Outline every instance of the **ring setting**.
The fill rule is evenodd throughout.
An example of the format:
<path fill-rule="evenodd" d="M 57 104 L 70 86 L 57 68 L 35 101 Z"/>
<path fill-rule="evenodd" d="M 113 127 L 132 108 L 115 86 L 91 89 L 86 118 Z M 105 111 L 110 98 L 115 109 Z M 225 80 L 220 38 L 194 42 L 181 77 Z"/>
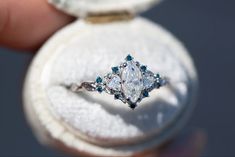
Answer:
<path fill-rule="evenodd" d="M 167 79 L 162 77 L 159 73 L 154 73 L 148 69 L 146 65 L 143 65 L 136 61 L 134 59 L 131 55 L 127 55 L 124 62 L 117 66 L 111 68 L 112 71 L 104 76 L 103 77 L 99 76 L 92 82 L 84 82 L 79 85 L 73 83 L 69 88 L 74 92 L 79 92 L 83 89 L 90 91 L 96 91 L 100 93 L 105 92 L 111 95 L 114 95 L 114 98 L 128 104 L 131 109 L 136 109 L 138 102 L 139 104 L 143 98 L 149 97 L 149 92 L 155 89 L 158 89 L 163 86 L 167 84 Z"/>

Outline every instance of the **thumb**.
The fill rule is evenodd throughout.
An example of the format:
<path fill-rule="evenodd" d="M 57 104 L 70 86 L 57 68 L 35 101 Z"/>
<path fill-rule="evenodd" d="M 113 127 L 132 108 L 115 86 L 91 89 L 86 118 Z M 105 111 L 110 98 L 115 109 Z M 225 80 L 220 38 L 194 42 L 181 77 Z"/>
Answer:
<path fill-rule="evenodd" d="M 0 3 L 0 45 L 9 47 L 14 48 L 26 50 L 32 50 L 37 48 L 51 35 L 57 30 L 72 21 L 74 17 L 71 17 L 55 9 L 48 4 L 46 0 L 1 0 Z"/>

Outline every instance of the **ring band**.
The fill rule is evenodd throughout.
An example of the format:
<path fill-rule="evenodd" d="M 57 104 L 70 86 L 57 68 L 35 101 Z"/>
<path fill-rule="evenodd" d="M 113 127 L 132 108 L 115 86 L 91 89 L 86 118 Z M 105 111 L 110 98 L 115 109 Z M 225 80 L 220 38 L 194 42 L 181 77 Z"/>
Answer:
<path fill-rule="evenodd" d="M 134 59 L 131 55 L 127 55 L 124 62 L 117 66 L 111 68 L 113 72 L 107 73 L 104 77 L 98 76 L 95 81 L 91 82 L 83 82 L 79 85 L 74 83 L 68 87 L 71 91 L 76 92 L 81 92 L 83 88 L 88 91 L 96 91 L 100 93 L 105 92 L 109 94 L 114 95 L 114 98 L 120 100 L 124 103 L 128 103 L 130 108 L 134 109 L 137 105 L 143 98 L 149 97 L 149 92 L 155 89 L 158 89 L 168 83 L 168 79 L 164 77 L 161 77 L 159 73 L 154 73 L 147 69 L 147 65 L 141 65 L 138 61 L 134 61 Z"/>

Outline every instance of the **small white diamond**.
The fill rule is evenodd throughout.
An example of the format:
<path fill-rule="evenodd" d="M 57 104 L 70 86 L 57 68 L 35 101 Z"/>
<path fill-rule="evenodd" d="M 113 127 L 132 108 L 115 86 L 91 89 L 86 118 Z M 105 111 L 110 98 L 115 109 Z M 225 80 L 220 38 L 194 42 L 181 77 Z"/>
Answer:
<path fill-rule="evenodd" d="M 115 75 L 113 75 L 110 81 L 109 81 L 107 85 L 109 89 L 115 90 L 116 91 L 120 91 L 121 89 L 121 80 L 119 76 Z"/>
<path fill-rule="evenodd" d="M 143 84 L 145 88 L 148 88 L 152 87 L 153 83 L 154 85 L 155 79 L 153 73 L 149 71 L 145 72 L 145 74 L 143 76 Z"/>

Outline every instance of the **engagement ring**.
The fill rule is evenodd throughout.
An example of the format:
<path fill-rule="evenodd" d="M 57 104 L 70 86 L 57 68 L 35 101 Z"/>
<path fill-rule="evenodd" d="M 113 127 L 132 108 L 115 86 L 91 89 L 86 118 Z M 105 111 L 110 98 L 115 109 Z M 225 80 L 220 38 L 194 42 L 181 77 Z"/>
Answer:
<path fill-rule="evenodd" d="M 166 78 L 161 77 L 159 73 L 154 73 L 149 70 L 146 65 L 143 65 L 136 61 L 134 59 L 131 55 L 127 55 L 124 62 L 118 66 L 112 67 L 112 71 L 104 76 L 98 76 L 95 81 L 89 82 L 83 82 L 79 85 L 75 83 L 68 87 L 74 92 L 79 92 L 83 89 L 90 91 L 96 91 L 100 93 L 105 92 L 114 96 L 115 99 L 119 99 L 124 103 L 128 103 L 130 108 L 134 109 L 137 105 L 143 98 L 149 97 L 149 94 L 152 90 L 160 88 L 168 82 Z"/>

